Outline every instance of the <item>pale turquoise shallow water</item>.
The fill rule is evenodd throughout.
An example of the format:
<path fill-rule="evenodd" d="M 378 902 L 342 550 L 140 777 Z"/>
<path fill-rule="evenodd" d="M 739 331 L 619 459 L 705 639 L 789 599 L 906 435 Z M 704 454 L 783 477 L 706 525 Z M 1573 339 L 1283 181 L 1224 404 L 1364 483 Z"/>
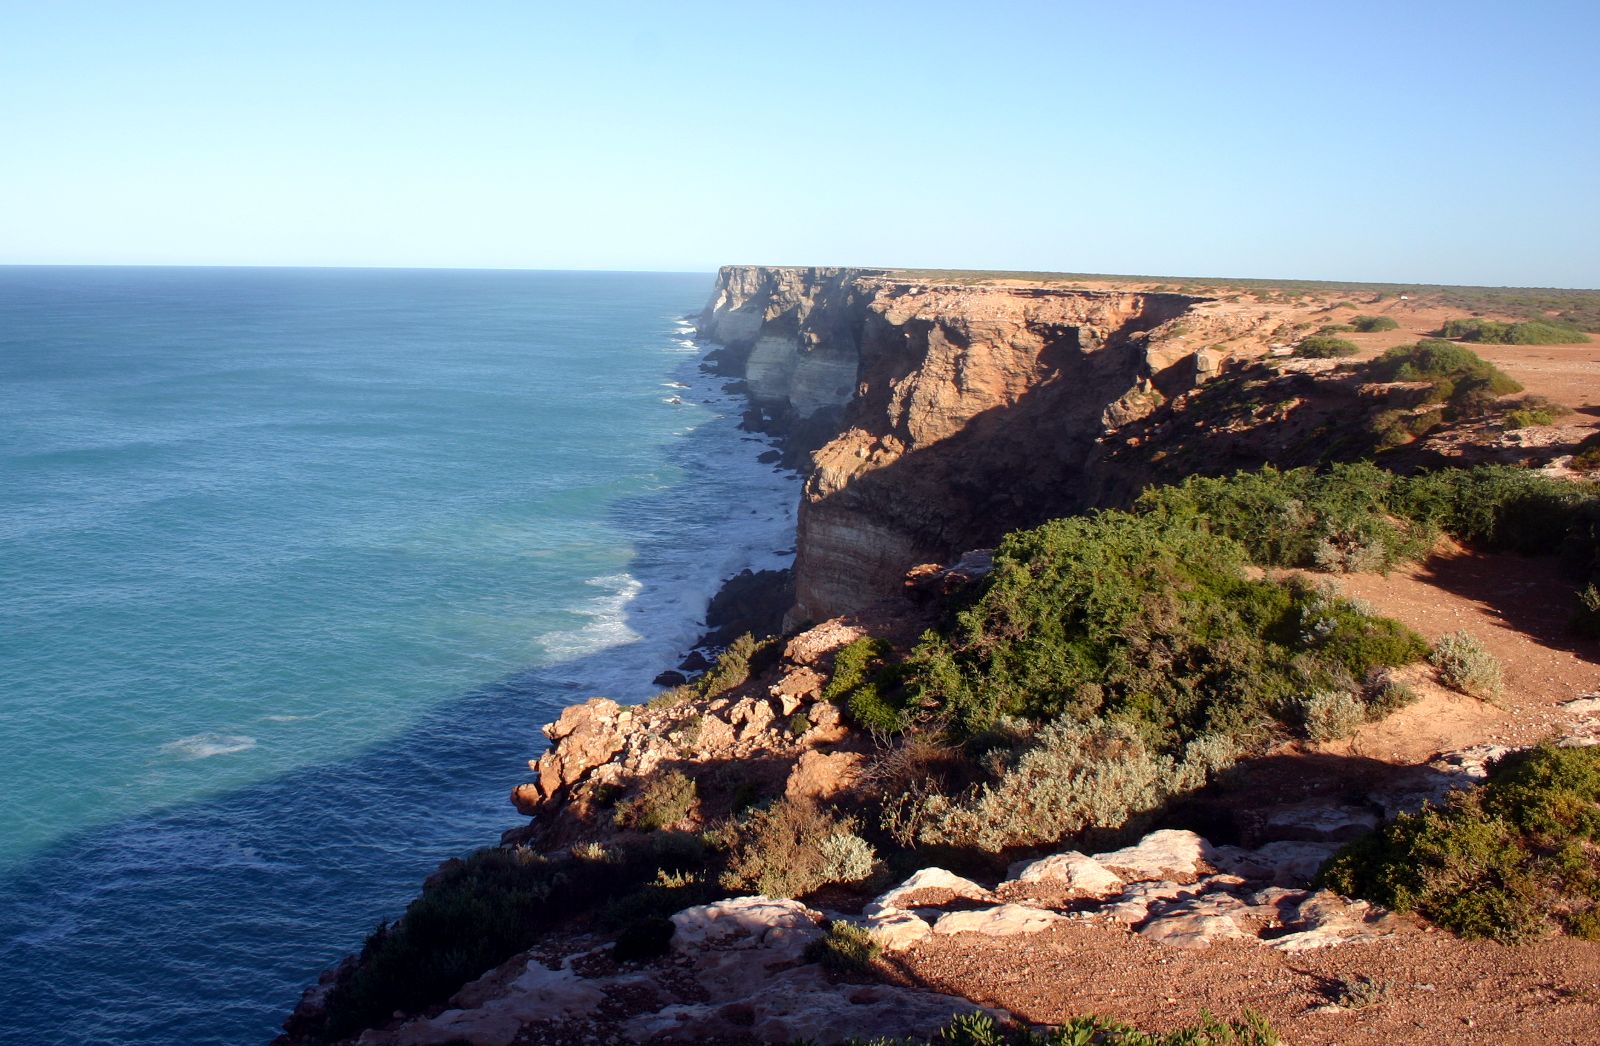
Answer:
<path fill-rule="evenodd" d="M 339 270 L 25 269 L 0 269 L 0 752 L 0 970 L 0 1042 L 264 1042 L 311 976 L 402 905 L 440 858 L 490 841 L 516 821 L 504 798 L 542 742 L 536 729 L 563 705 L 598 692 L 635 700 L 693 637 L 715 583 L 741 568 L 787 561 L 796 481 L 754 461 L 766 444 L 736 430 L 739 404 L 703 375 L 681 317 L 704 302 L 709 275 Z"/>

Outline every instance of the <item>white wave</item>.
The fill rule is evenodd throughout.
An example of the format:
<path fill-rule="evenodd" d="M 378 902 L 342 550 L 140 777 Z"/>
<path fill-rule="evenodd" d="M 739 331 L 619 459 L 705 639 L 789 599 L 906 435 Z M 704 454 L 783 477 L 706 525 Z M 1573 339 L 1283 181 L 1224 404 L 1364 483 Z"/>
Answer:
<path fill-rule="evenodd" d="M 188 760 L 195 760 L 236 753 L 254 748 L 257 743 L 255 738 L 243 735 L 212 733 L 201 733 L 173 741 L 161 746 L 161 751 L 165 754 Z"/>
<path fill-rule="evenodd" d="M 636 641 L 641 637 L 627 623 L 626 608 L 642 589 L 642 584 L 630 574 L 623 573 L 587 579 L 586 584 L 604 590 L 602 595 L 596 597 L 577 612 L 589 619 L 588 623 L 576 629 L 548 633 L 539 639 L 548 656 L 558 661 L 580 657 L 613 647 Z"/>

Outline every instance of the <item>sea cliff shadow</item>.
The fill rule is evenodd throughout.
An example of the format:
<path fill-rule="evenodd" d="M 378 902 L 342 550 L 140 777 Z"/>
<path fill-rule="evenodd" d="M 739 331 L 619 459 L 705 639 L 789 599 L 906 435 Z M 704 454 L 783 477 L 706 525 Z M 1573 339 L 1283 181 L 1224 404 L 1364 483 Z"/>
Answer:
<path fill-rule="evenodd" d="M 649 681 L 679 646 L 639 638 L 554 664 L 518 671 L 439 701 L 398 733 L 342 759 L 310 765 L 237 789 L 65 834 L 0 874 L 0 1042 L 172 1042 L 233 1044 L 269 1040 L 319 971 L 355 949 L 378 920 L 397 916 L 441 861 L 496 842 L 503 830 L 525 822 L 508 803 L 509 790 L 530 777 L 526 764 L 547 746 L 538 729 L 566 706 L 605 691 L 592 681 L 617 678 L 622 666 L 636 685 L 607 695 L 625 702 L 643 700 L 656 691 Z M 675 486 L 617 502 L 611 520 L 638 529 L 638 520 L 649 520 L 627 569 L 641 586 L 621 610 L 629 631 L 644 637 L 685 608 L 682 591 L 710 591 L 721 577 L 681 578 L 684 542 L 697 549 L 694 527 L 730 525 L 764 509 L 745 498 L 717 508 L 704 476 L 691 475 Z M 704 622 L 675 622 L 691 638 Z M 728 435 L 706 435 L 727 453 Z M 746 444 L 752 459 L 766 444 Z"/>

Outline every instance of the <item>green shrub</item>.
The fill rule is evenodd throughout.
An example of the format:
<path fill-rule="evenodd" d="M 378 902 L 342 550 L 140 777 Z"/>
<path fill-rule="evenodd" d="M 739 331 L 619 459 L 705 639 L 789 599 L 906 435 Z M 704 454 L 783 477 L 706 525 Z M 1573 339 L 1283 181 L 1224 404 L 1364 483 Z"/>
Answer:
<path fill-rule="evenodd" d="M 1429 402 L 1448 402 L 1457 407 L 1470 406 L 1476 397 L 1495 397 L 1521 391 L 1521 385 L 1470 349 L 1452 342 L 1436 339 L 1425 339 L 1413 345 L 1393 348 L 1369 365 L 1371 374 L 1380 381 L 1427 382 L 1430 386 Z"/>
<path fill-rule="evenodd" d="M 1421 473 L 1392 486 L 1391 509 L 1397 514 L 1425 525 L 1437 527 L 1459 540 L 1490 550 L 1510 550 L 1528 554 L 1547 554 L 1561 547 L 1577 518 L 1579 506 L 1592 499 L 1592 492 L 1579 484 L 1547 477 L 1531 470 L 1507 465 L 1488 465 L 1467 469 L 1445 469 Z"/>
<path fill-rule="evenodd" d="M 537 942 L 540 936 L 577 912 L 628 902 L 628 920 L 677 910 L 707 899 L 699 888 L 668 889 L 655 884 L 662 871 L 674 871 L 683 854 L 638 846 L 605 852 L 602 859 L 551 858 L 520 847 L 495 847 L 446 863 L 427 883 L 397 922 L 382 924 L 367 940 L 355 962 L 342 967 L 328 995 L 319 1026 L 305 1031 L 322 1041 L 336 1041 L 388 1022 L 396 1011 L 415 1013 L 445 1001 L 465 984 Z"/>
<path fill-rule="evenodd" d="M 1357 542 L 1368 547 L 1381 546 L 1377 570 L 1419 557 L 1431 546 L 1435 533 L 1431 524 L 1415 525 L 1390 509 L 1397 491 L 1406 481 L 1372 464 L 1337 465 L 1324 474 L 1308 469 L 1281 471 L 1269 467 L 1228 477 L 1191 477 L 1180 484 L 1147 490 L 1137 502 L 1137 511 L 1176 523 L 1183 520 L 1242 544 L 1251 562 L 1265 566 L 1316 567 L 1319 545 Z M 1363 554 L 1360 560 L 1370 564 L 1372 556 Z M 1337 561 L 1326 552 L 1323 557 L 1333 564 Z"/>
<path fill-rule="evenodd" d="M 1489 701 L 1498 700 L 1503 690 L 1502 670 L 1499 663 L 1482 645 L 1479 641 L 1463 630 L 1440 637 L 1429 657 L 1429 662 L 1437 669 L 1441 683 L 1468 695 Z"/>
<path fill-rule="evenodd" d="M 1355 355 L 1359 350 L 1358 346 L 1346 339 L 1326 334 L 1315 334 L 1303 339 L 1294 350 L 1296 356 L 1307 358 L 1341 358 Z"/>
<path fill-rule="evenodd" d="M 1419 639 L 1398 625 L 1380 623 L 1347 604 L 1304 585 L 1247 578 L 1245 546 L 1220 530 L 1234 529 L 1271 558 L 1309 556 L 1310 536 L 1291 549 L 1279 543 L 1314 517 L 1306 504 L 1246 475 L 1232 499 L 1219 495 L 1218 482 L 1198 481 L 1141 501 L 1139 516 L 1118 512 L 1055 521 L 1005 538 L 975 605 L 958 614 L 949 635 L 926 635 L 906 661 L 908 704 L 970 736 L 1011 715 L 1042 723 L 1064 714 L 1079 721 L 1107 715 L 1135 725 L 1154 749 L 1175 756 L 1184 743 L 1202 734 L 1251 735 L 1263 740 L 1275 721 L 1287 728 L 1285 702 L 1308 689 L 1347 687 L 1374 668 L 1390 666 L 1426 649 Z M 1353 510 L 1354 496 L 1344 490 L 1349 503 L 1330 497 L 1320 507 L 1332 516 Z M 1409 539 L 1402 526 L 1373 539 L 1401 548 Z"/>
<path fill-rule="evenodd" d="M 1378 721 L 1420 700 L 1419 696 L 1413 688 L 1398 680 L 1385 676 L 1377 683 L 1367 701 L 1367 717 L 1369 721 Z"/>
<path fill-rule="evenodd" d="M 693 807 L 697 797 L 697 789 L 694 781 L 680 771 L 669 771 L 652 777 L 645 783 L 636 797 L 617 804 L 614 819 L 618 826 L 646 832 L 666 828 L 683 820 Z"/>
<path fill-rule="evenodd" d="M 1391 982 L 1361 975 L 1341 977 L 1333 988 L 1332 995 L 1332 1002 L 1341 1009 L 1354 1010 L 1364 1009 L 1387 1002 L 1391 989 Z"/>
<path fill-rule="evenodd" d="M 1509 430 L 1553 424 L 1557 419 L 1572 413 L 1571 409 L 1542 396 L 1526 396 L 1516 406 L 1506 411 L 1503 418 L 1503 425 Z"/>
<path fill-rule="evenodd" d="M 1446 321 L 1440 333 L 1447 338 L 1457 338 L 1470 342 L 1527 345 L 1541 345 L 1583 343 L 1589 340 L 1582 330 L 1572 324 L 1556 320 L 1538 320 L 1518 322 L 1504 322 L 1471 318 Z"/>
<path fill-rule="evenodd" d="M 1571 627 L 1579 634 L 1588 638 L 1600 638 L 1600 588 L 1591 582 L 1579 591 L 1571 621 Z"/>
<path fill-rule="evenodd" d="M 905 711 L 896 699 L 901 669 L 890 663 L 892 649 L 885 640 L 864 635 L 836 652 L 833 673 L 821 694 L 823 699 L 843 705 L 853 722 L 863 729 L 876 734 L 894 734 L 903 731 L 909 723 Z"/>
<path fill-rule="evenodd" d="M 723 650 L 713 665 L 694 684 L 703 698 L 715 697 L 745 683 L 754 671 L 759 671 L 763 662 L 769 660 L 778 653 L 777 639 L 771 637 L 758 641 L 748 632 L 738 637 Z"/>
<path fill-rule="evenodd" d="M 832 883 L 854 883 L 867 879 L 872 875 L 876 865 L 876 852 L 869 842 L 850 831 L 840 830 L 824 838 L 819 848 L 823 864 L 821 874 L 826 881 Z"/>
<path fill-rule="evenodd" d="M 1329 335 L 1355 332 L 1356 328 L 1350 324 L 1340 323 L 1328 324 L 1317 329 L 1316 334 L 1321 335 Z"/>
<path fill-rule="evenodd" d="M 1120 828 L 1135 817 L 1155 809 L 1176 785 L 1192 780 L 1172 759 L 1152 753 L 1135 730 L 1124 724 L 1100 720 L 1087 723 L 1060 720 L 1043 727 L 995 781 L 953 798 L 939 792 L 905 797 L 886 806 L 885 827 L 904 845 L 949 846 L 999 853 L 1012 848 L 1054 843 L 1090 828 Z"/>
<path fill-rule="evenodd" d="M 784 798 L 764 809 L 752 809 L 742 821 L 727 826 L 724 833 L 730 861 L 720 881 L 726 890 L 757 893 L 776 898 L 798 897 L 839 880 L 835 876 L 852 873 L 857 869 L 840 860 L 838 851 L 850 844 L 828 843 L 835 836 L 852 835 L 855 823 L 809 800 Z"/>
<path fill-rule="evenodd" d="M 1060 1026 L 1038 1030 L 1022 1026 L 997 1024 L 989 1015 L 977 1012 L 956 1016 L 930 1040 L 847 1039 L 847 1046 L 1277 1046 L 1281 1039 L 1262 1016 L 1247 1009 L 1241 1019 L 1224 1022 L 1204 1013 L 1197 1023 L 1170 1032 L 1160 1033 L 1145 1032 L 1128 1025 L 1096 1017 L 1075 1018 Z"/>
<path fill-rule="evenodd" d="M 657 710 L 675 707 L 683 704 L 699 695 L 698 689 L 692 685 L 679 685 L 662 690 L 648 699 L 645 704 L 648 709 Z"/>
<path fill-rule="evenodd" d="M 1494 766 L 1485 784 L 1452 795 L 1446 806 L 1403 815 L 1340 851 L 1319 873 L 1318 884 L 1351 896 L 1364 897 L 1401 912 L 1416 911 L 1460 935 L 1512 942 L 1527 940 L 1558 924 L 1577 934 L 1587 933 L 1600 911 L 1600 759 L 1600 749 L 1545 746 L 1513 754 Z"/>
<path fill-rule="evenodd" d="M 1600 469 L 1600 433 L 1596 433 L 1582 440 L 1577 446 L 1569 464 L 1570 469 L 1582 473 L 1588 473 Z"/>
<path fill-rule="evenodd" d="M 805 953 L 808 960 L 821 963 L 824 967 L 839 973 L 858 975 L 870 973 L 875 962 L 881 955 L 882 949 L 867 930 L 844 920 L 832 920 L 824 937 L 810 944 Z"/>
<path fill-rule="evenodd" d="M 1376 315 L 1358 315 L 1349 321 L 1352 328 L 1356 331 L 1364 333 L 1380 332 L 1398 329 L 1399 325 L 1394 319 L 1388 316 Z"/>
<path fill-rule="evenodd" d="M 1305 695 L 1297 701 L 1298 711 L 1307 737 L 1314 742 L 1328 742 L 1351 736 L 1367 719 L 1367 706 L 1354 694 L 1345 690 L 1324 690 Z"/>

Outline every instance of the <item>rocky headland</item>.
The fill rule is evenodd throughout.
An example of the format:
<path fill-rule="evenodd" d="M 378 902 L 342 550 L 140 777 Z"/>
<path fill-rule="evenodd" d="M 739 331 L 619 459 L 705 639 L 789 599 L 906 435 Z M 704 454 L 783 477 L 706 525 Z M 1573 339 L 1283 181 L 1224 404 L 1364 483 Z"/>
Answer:
<path fill-rule="evenodd" d="M 708 621 L 723 657 L 664 676 L 661 694 L 598 697 L 562 712 L 511 801 L 530 821 L 506 834 L 495 860 L 531 868 L 545 894 L 643 860 L 644 877 L 564 913 L 458 990 L 383 994 L 373 973 L 384 935 L 312 988 L 286 1027 L 285 1043 L 833 1042 L 849 1035 L 926 1037 L 954 1013 L 976 1010 L 1033 1024 L 1096 1010 L 1161 1028 L 1250 1004 L 1299 1033 L 1355 1039 L 1391 1035 L 1400 1016 L 1417 1041 L 1477 1041 L 1472 1020 L 1514 1036 L 1537 1018 L 1556 1031 L 1600 1019 L 1600 996 L 1551 988 L 1551 965 L 1508 963 L 1490 949 L 1452 959 L 1524 998 L 1523 1022 L 1435 1004 L 1431 987 L 1383 983 L 1399 1002 L 1363 1012 L 1330 988 L 1435 945 L 1426 921 L 1313 883 L 1328 858 L 1385 823 L 1483 783 L 1498 758 L 1544 740 L 1580 748 L 1600 741 L 1600 662 L 1591 646 L 1528 608 L 1572 599 L 1566 573 L 1444 538 L 1407 562 L 1346 557 L 1316 565 L 1322 600 L 1351 598 L 1352 614 L 1388 614 L 1430 642 L 1456 627 L 1485 635 L 1507 674 L 1494 704 L 1464 694 L 1428 664 L 1402 662 L 1348 685 L 1409 695 L 1337 733 L 1264 722 L 1241 729 L 1224 758 L 1200 764 L 1210 733 L 1177 747 L 1152 801 L 1063 837 L 968 848 L 916 839 L 892 811 L 936 777 L 949 785 L 942 810 L 1003 786 L 1041 733 L 1002 717 L 982 742 L 947 739 L 945 712 L 903 697 L 887 730 L 862 687 L 897 688 L 955 613 L 983 598 L 1004 536 L 1062 517 L 1133 506 L 1146 487 L 1263 466 L 1322 466 L 1378 456 L 1396 474 L 1496 462 L 1567 478 L 1600 406 L 1600 367 L 1579 350 L 1481 346 L 1483 354 L 1553 406 L 1531 426 L 1506 421 L 1524 400 L 1439 405 L 1431 384 L 1372 362 L 1458 313 L 1448 297 L 1382 294 L 1351 303 L 1349 287 L 1290 294 L 1258 288 L 735 265 L 721 270 L 698 326 L 713 367 L 748 394 L 747 426 L 783 435 L 784 463 L 804 473 L 793 575 L 734 579 Z M 1152 971 L 1206 953 L 1277 986 L 1242 996 L 1203 978 L 1160 986 L 1161 1003 L 1122 1004 L 1081 984 L 1053 997 L 1027 969 L 1060 962 Z M 1394 326 L 1355 336 L 1349 356 L 1320 359 L 1295 350 L 1311 333 L 1364 311 L 1396 317 Z M 1293 589 L 1299 566 L 1269 562 L 1244 576 Z M 1599 944 L 1558 959 L 1580 979 L 1600 970 Z M 430 890 L 479 872 L 459 860 L 444 865 Z M 1372 960 L 1324 960 L 1367 948 Z M 831 865 L 799 870 L 819 850 Z M 1469 590 L 1472 569 L 1494 576 Z"/>

